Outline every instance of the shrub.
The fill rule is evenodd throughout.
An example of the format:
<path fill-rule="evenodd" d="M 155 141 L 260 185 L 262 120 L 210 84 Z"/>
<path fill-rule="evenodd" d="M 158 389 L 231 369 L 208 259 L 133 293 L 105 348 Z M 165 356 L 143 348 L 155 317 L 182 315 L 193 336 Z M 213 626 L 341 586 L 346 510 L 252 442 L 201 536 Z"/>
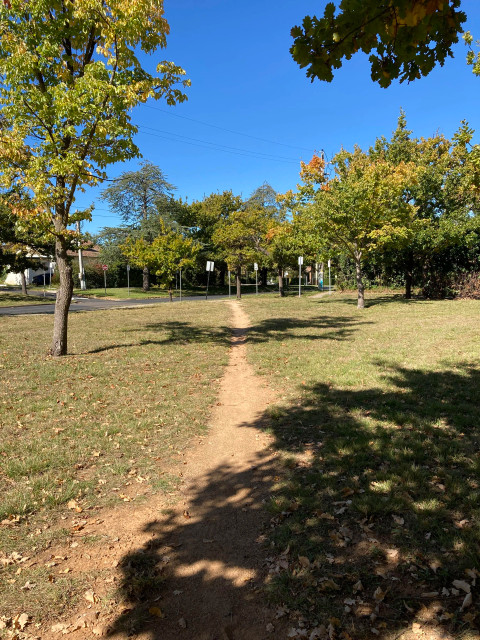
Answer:
<path fill-rule="evenodd" d="M 471 273 L 463 274 L 455 284 L 454 288 L 456 297 L 466 299 L 480 299 L 480 272 L 473 272 Z"/>

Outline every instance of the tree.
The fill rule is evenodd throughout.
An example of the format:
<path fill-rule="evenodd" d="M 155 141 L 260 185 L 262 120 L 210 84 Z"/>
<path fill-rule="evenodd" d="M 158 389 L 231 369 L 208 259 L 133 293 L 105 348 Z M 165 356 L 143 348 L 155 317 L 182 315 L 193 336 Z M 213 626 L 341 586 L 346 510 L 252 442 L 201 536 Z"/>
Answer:
<path fill-rule="evenodd" d="M 161 220 L 161 234 L 149 242 L 143 238 L 129 238 L 122 247 L 122 252 L 133 265 L 141 267 L 147 266 L 149 270 L 155 274 L 162 284 L 168 288 L 170 298 L 172 302 L 172 287 L 177 271 L 193 265 L 195 261 L 195 257 L 199 249 L 198 245 L 190 238 L 184 238 L 181 233 L 168 228 Z"/>
<path fill-rule="evenodd" d="M 358 308 L 364 308 L 363 264 L 367 258 L 368 253 L 380 247 L 391 246 L 408 238 L 414 223 L 415 207 L 403 197 L 406 186 L 415 178 L 415 165 L 406 163 L 392 164 L 384 159 L 378 158 L 374 160 L 357 147 L 354 152 L 341 151 L 332 159 L 336 169 L 336 176 L 312 192 L 312 182 L 308 182 L 310 172 L 306 171 L 307 182 L 303 193 L 310 194 L 310 199 L 300 210 L 298 215 L 306 216 L 312 220 L 319 237 L 331 247 L 349 254 L 355 263 L 358 298 Z M 300 188 L 300 198 L 304 197 Z"/>
<path fill-rule="evenodd" d="M 383 87 L 388 87 L 394 79 L 399 78 L 400 82 L 409 81 L 428 75 L 437 63 L 443 66 L 447 56 L 452 56 L 452 47 L 458 40 L 467 15 L 459 9 L 462 0 L 341 0 L 338 13 L 334 2 L 327 3 L 322 18 L 305 16 L 302 26 L 295 26 L 291 31 L 294 43 L 289 51 L 301 68 L 307 67 L 307 77 L 331 82 L 333 78 L 333 70 L 341 67 L 344 59 L 349 60 L 358 50 L 370 55 L 371 78 Z"/>
<path fill-rule="evenodd" d="M 37 225 L 32 225 L 30 219 L 22 220 L 13 215 L 9 205 L 13 202 L 21 203 L 26 208 L 32 206 L 31 200 L 26 193 L 14 190 L 0 195 L 0 266 L 6 266 L 10 272 L 20 274 L 21 279 L 22 293 L 28 295 L 25 273 L 26 268 L 37 269 L 41 267 L 41 261 L 33 256 L 40 254 L 51 255 L 53 251 L 52 238 L 46 231 Z"/>
<path fill-rule="evenodd" d="M 237 299 L 241 299 L 241 274 L 242 268 L 257 261 L 262 257 L 267 255 L 264 244 L 271 218 L 263 208 L 243 207 L 229 213 L 228 217 L 221 219 L 217 224 L 212 235 L 212 241 L 230 269 L 236 273 L 236 290 Z"/>
<path fill-rule="evenodd" d="M 0 112 L 6 124 L 0 128 L 0 183 L 9 189 L 13 183 L 32 194 L 34 213 L 17 206 L 16 216 L 29 216 L 48 226 L 55 239 L 55 257 L 60 278 L 57 295 L 51 353 L 56 356 L 67 353 L 67 322 L 73 287 L 72 267 L 67 254 L 75 235 L 68 226 L 85 216 L 74 211 L 75 193 L 88 185 L 95 185 L 106 178 L 105 168 L 108 164 L 139 156 L 139 151 L 132 139 L 136 131 L 129 114 L 133 107 L 149 98 L 165 98 L 170 105 L 185 99 L 182 88 L 189 83 L 182 78 L 184 71 L 170 62 L 160 62 L 154 75 L 143 68 L 137 56 L 140 51 L 149 54 L 165 46 L 169 27 L 164 17 L 162 0 L 115 0 L 91 0 L 84 2 L 4 0 L 0 5 Z"/>
<path fill-rule="evenodd" d="M 268 182 L 264 182 L 263 184 L 256 188 L 245 202 L 246 208 L 259 209 L 263 209 L 265 215 L 271 219 L 271 226 L 268 234 L 271 241 L 275 236 L 277 241 L 270 243 L 272 248 L 274 246 L 280 247 L 280 236 L 285 237 L 281 234 L 275 233 L 274 228 L 279 231 L 285 219 L 285 213 L 278 199 L 278 194 Z M 268 270 L 265 264 L 260 271 L 263 286 L 267 286 L 267 280 Z M 283 280 L 279 280 L 280 295 L 283 295 Z M 273 266 L 279 267 L 275 262 Z M 271 258 L 270 251 L 267 255 Z"/>
<path fill-rule="evenodd" d="M 226 190 L 221 193 L 212 193 L 200 201 L 194 201 L 189 205 L 183 207 L 176 219 L 179 224 L 188 228 L 191 236 L 200 244 L 201 248 L 197 258 L 203 262 L 201 273 L 205 273 L 204 268 L 205 261 L 210 260 L 220 263 L 220 275 L 222 285 L 225 272 L 227 268 L 226 262 L 218 254 L 213 239 L 213 235 L 217 226 L 226 222 L 230 215 L 242 207 L 242 200 L 240 196 L 234 196 L 231 190 Z"/>
<path fill-rule="evenodd" d="M 390 140 L 381 137 L 370 151 L 371 158 L 385 158 L 394 165 L 404 162 L 414 163 L 417 169 L 416 179 L 408 185 L 404 196 L 416 207 L 416 221 L 415 230 L 405 246 L 388 251 L 384 256 L 393 267 L 405 271 L 406 299 L 411 297 L 414 276 L 419 284 L 426 285 L 428 280 L 437 280 L 437 286 L 442 284 L 444 274 L 453 267 L 448 261 L 443 261 L 443 275 L 439 270 L 439 261 L 436 256 L 475 241 L 479 220 L 471 212 L 478 211 L 480 192 L 480 177 L 479 173 L 480 149 L 471 143 L 474 132 L 464 122 L 451 141 L 440 134 L 424 139 L 414 138 L 408 128 L 403 110 L 399 117 L 397 127 Z M 432 267 L 437 272 L 431 273 Z"/>
<path fill-rule="evenodd" d="M 163 209 L 165 222 L 171 222 L 165 209 L 165 205 L 171 198 L 174 186 L 167 182 L 166 177 L 159 167 L 148 161 L 140 163 L 141 168 L 137 171 L 124 172 L 107 188 L 102 193 L 102 198 L 107 201 L 114 212 L 120 215 L 124 223 L 130 226 L 130 230 L 135 230 L 138 236 L 144 238 L 148 241 L 153 239 L 159 232 L 159 208 Z M 147 292 L 150 286 L 148 268 L 143 266 L 143 290 Z"/>

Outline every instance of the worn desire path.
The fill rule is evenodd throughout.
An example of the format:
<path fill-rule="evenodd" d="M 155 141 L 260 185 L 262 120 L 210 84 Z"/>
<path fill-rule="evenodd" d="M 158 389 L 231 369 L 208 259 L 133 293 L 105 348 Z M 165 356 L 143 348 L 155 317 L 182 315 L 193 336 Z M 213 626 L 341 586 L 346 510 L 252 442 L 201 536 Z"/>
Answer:
<path fill-rule="evenodd" d="M 240 302 L 229 302 L 232 312 L 232 340 L 228 365 L 221 381 L 217 401 L 213 409 L 209 432 L 205 440 L 187 453 L 183 469 L 184 479 L 176 505 L 162 511 L 161 498 L 153 498 L 132 513 L 132 507 L 123 507 L 123 512 L 104 514 L 103 528 L 111 535 L 119 535 L 119 544 L 110 548 L 105 558 L 105 547 L 93 550 L 83 569 L 86 573 L 94 567 L 110 566 L 116 575 L 110 577 L 125 595 L 122 607 L 105 615 L 95 603 L 83 615 L 84 623 L 71 634 L 75 640 L 103 636 L 125 639 L 131 637 L 146 640 L 257 640 L 286 637 L 286 621 L 275 619 L 275 613 L 266 606 L 262 589 L 266 575 L 262 529 L 268 518 L 264 504 L 274 481 L 276 463 L 269 436 L 261 429 L 261 422 L 271 399 L 271 393 L 246 360 L 246 340 L 249 322 Z M 164 579 L 159 591 L 152 592 L 151 584 L 142 578 L 149 567 Z M 61 637 L 62 630 L 57 626 L 58 633 L 46 632 L 41 639 Z M 98 583 L 92 591 L 100 593 L 107 591 Z M 79 613 L 66 624 L 75 624 Z"/>

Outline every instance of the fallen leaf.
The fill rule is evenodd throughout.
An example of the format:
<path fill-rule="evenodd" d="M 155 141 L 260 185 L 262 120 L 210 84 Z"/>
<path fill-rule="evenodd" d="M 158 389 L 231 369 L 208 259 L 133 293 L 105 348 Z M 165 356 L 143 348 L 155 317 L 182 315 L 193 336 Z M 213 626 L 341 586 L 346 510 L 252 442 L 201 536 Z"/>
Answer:
<path fill-rule="evenodd" d="M 471 588 L 469 584 L 466 581 L 462 580 L 454 580 L 452 583 L 455 588 L 463 590 L 467 594 L 471 592 Z"/>
<path fill-rule="evenodd" d="M 386 592 L 384 591 L 379 587 L 378 586 L 373 595 L 373 596 L 376 601 L 379 602 L 383 601 L 384 598 L 386 594 Z"/>
<path fill-rule="evenodd" d="M 305 568 L 309 568 L 311 563 L 308 557 L 302 556 L 298 556 L 298 559 L 301 566 Z"/>
<path fill-rule="evenodd" d="M 462 617 L 463 620 L 471 624 L 473 623 L 476 617 L 476 614 L 474 613 L 468 613 L 463 616 Z"/>
<path fill-rule="evenodd" d="M 319 589 L 322 591 L 331 590 L 335 590 L 337 591 L 341 589 L 341 587 L 331 579 L 325 579 L 320 582 Z"/>
<path fill-rule="evenodd" d="M 178 624 L 181 628 L 185 629 L 187 628 L 187 624 L 185 619 L 183 617 L 178 620 Z"/>
<path fill-rule="evenodd" d="M 476 569 L 466 569 L 465 571 L 466 575 L 472 578 L 472 585 L 475 586 L 476 586 L 476 579 L 479 574 L 478 573 Z"/>
<path fill-rule="evenodd" d="M 12 625 L 14 629 L 19 629 L 23 631 L 29 621 L 29 615 L 25 613 L 24 613 L 17 615 L 13 620 Z"/>
<path fill-rule="evenodd" d="M 361 581 L 359 579 L 353 586 L 353 592 L 356 593 L 363 590 L 363 586 Z"/>
<path fill-rule="evenodd" d="M 405 521 L 403 517 L 392 514 L 392 517 L 395 523 L 401 526 L 403 526 Z"/>
<path fill-rule="evenodd" d="M 473 600 L 472 598 L 472 594 L 470 593 L 468 593 L 465 597 L 461 607 L 460 610 L 462 611 L 470 606 L 471 606 Z"/>
<path fill-rule="evenodd" d="M 149 613 L 159 618 L 163 618 L 164 616 L 163 612 L 162 611 L 159 607 L 154 606 L 149 609 Z"/>
<path fill-rule="evenodd" d="M 64 623 L 56 623 L 51 627 L 51 631 L 54 633 L 60 633 L 67 629 L 68 627 L 68 625 Z"/>
<path fill-rule="evenodd" d="M 99 600 L 98 599 L 91 588 L 90 590 L 87 590 L 83 595 L 84 599 L 91 603 L 95 603 Z"/>

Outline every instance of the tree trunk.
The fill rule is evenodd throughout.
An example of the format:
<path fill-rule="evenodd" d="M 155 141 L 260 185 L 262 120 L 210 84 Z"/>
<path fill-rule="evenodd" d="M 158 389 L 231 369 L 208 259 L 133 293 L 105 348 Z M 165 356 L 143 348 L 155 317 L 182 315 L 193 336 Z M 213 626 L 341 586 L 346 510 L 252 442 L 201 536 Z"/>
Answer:
<path fill-rule="evenodd" d="M 413 252 L 409 251 L 407 257 L 405 272 L 405 298 L 410 300 L 412 296 L 413 274 Z"/>
<path fill-rule="evenodd" d="M 278 267 L 278 279 L 279 293 L 280 297 L 284 297 L 285 296 L 284 285 L 283 275 L 283 271 L 282 267 Z"/>
<path fill-rule="evenodd" d="M 171 303 L 173 300 L 173 292 L 170 284 L 168 291 L 169 293 L 169 298 Z"/>
<path fill-rule="evenodd" d="M 54 326 L 52 346 L 50 352 L 52 356 L 59 356 L 66 355 L 67 351 L 67 335 L 68 313 L 73 292 L 73 282 L 72 267 L 68 259 L 66 245 L 64 238 L 57 238 L 55 245 L 55 254 L 57 266 L 59 272 L 60 282 L 56 297 L 54 320 Z"/>
<path fill-rule="evenodd" d="M 236 295 L 237 299 L 241 299 L 241 267 L 237 267 L 236 272 Z"/>
<path fill-rule="evenodd" d="M 26 279 L 25 272 L 23 269 L 20 273 L 21 283 L 22 290 L 22 294 L 27 296 L 28 295 Z"/>
<path fill-rule="evenodd" d="M 219 270 L 219 285 L 222 287 L 226 286 L 225 285 L 225 275 L 226 271 L 225 268 L 223 268 Z"/>
<path fill-rule="evenodd" d="M 364 294 L 364 289 L 362 268 L 361 261 L 361 252 L 356 252 L 355 257 L 356 271 L 356 275 L 357 289 L 358 295 L 357 308 L 362 309 L 365 307 Z"/>
<path fill-rule="evenodd" d="M 261 270 L 261 283 L 262 287 L 266 287 L 267 285 L 267 279 L 268 271 L 266 267 L 263 267 Z"/>
<path fill-rule="evenodd" d="M 144 292 L 149 291 L 150 287 L 150 282 L 149 271 L 148 267 L 144 267 L 143 270 L 143 284 L 142 288 Z"/>

